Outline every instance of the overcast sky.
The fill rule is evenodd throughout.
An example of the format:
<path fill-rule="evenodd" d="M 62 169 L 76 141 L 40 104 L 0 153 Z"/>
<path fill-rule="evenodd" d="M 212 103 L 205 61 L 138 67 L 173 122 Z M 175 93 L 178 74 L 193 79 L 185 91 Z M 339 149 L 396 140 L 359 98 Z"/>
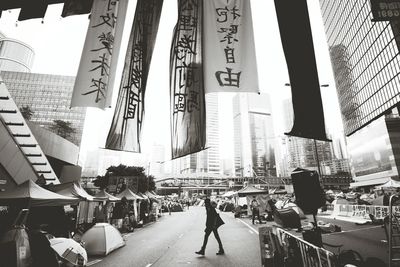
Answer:
<path fill-rule="evenodd" d="M 88 24 L 88 15 L 83 15 L 61 18 L 62 5 L 50 5 L 43 22 L 39 19 L 17 22 L 19 10 L 3 12 L 0 22 L 0 30 L 8 37 L 18 39 L 32 46 L 36 54 L 32 72 L 75 76 L 77 71 Z M 169 146 L 170 137 L 169 116 L 169 55 L 173 29 L 176 22 L 177 8 L 177 0 L 164 0 L 164 4 L 146 92 L 146 110 L 143 134 L 143 152 L 150 152 L 152 143 L 162 144 Z M 283 135 L 283 130 L 281 125 L 280 102 L 284 97 L 288 97 L 289 88 L 283 85 L 289 81 L 276 18 L 274 5 L 272 0 L 251 0 L 258 70 L 259 76 L 260 91 L 269 93 L 272 98 L 275 128 L 276 135 Z M 326 121 L 329 128 L 342 129 L 340 117 L 337 113 L 337 101 L 331 101 L 336 93 L 318 0 L 308 0 L 309 10 L 320 82 L 331 86 L 324 89 L 325 99 L 331 99 L 324 102 Z M 112 110 L 104 111 L 93 108 L 89 108 L 83 136 L 81 160 L 85 158 L 85 151 L 104 146 L 105 141 L 111 121 Z M 231 157 L 233 148 L 232 133 L 231 98 L 233 94 L 221 94 L 220 113 L 220 118 L 223 122 L 221 129 L 221 152 L 223 157 Z M 132 23 L 136 1 L 131 1 L 127 19 L 124 42 L 125 47 Z M 122 68 L 121 63 L 117 73 L 120 75 Z M 121 62 L 125 53 L 121 53 Z M 116 81 L 121 80 L 118 75 Z M 114 94 L 116 100 L 117 89 Z M 127 50 L 123 47 L 122 52 Z"/>

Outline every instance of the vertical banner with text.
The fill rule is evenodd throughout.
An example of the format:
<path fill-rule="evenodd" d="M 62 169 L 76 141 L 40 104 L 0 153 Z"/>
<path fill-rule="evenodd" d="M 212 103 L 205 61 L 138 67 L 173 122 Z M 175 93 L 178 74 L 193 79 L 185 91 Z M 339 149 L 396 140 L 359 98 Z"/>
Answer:
<path fill-rule="evenodd" d="M 144 98 L 149 70 L 157 33 L 163 2 L 163 0 L 138 0 L 132 29 L 128 45 L 124 67 L 118 97 L 110 130 L 107 139 L 105 148 L 109 149 L 120 150 L 135 152 L 140 152 L 140 135 L 144 112 Z"/>
<path fill-rule="evenodd" d="M 87 34 L 74 87 L 71 103 L 71 107 L 95 107 L 103 109 L 110 106 L 113 86 L 113 82 L 118 58 L 119 47 L 122 39 L 122 29 L 124 24 L 128 0 L 94 0 Z"/>
<path fill-rule="evenodd" d="M 171 131 L 172 159 L 180 157 L 203 150 L 205 148 L 206 134 L 205 100 L 203 78 L 202 53 L 202 21 L 203 11 L 202 0 L 178 0 L 178 20 L 174 30 L 170 59 L 170 86 L 171 108 Z"/>
<path fill-rule="evenodd" d="M 203 40 L 204 48 L 204 80 L 206 93 L 215 92 L 258 92 L 259 90 L 254 38 L 250 2 L 249 0 L 208 0 L 203 2 L 204 8 L 204 36 Z"/>
<path fill-rule="evenodd" d="M 327 140 L 325 129 L 324 115 L 321 96 L 313 43 L 307 5 L 306 0 L 275 0 L 275 5 L 280 33 L 283 48 L 287 64 L 291 86 L 294 120 L 292 130 L 286 134 L 300 137 L 321 140 Z"/>

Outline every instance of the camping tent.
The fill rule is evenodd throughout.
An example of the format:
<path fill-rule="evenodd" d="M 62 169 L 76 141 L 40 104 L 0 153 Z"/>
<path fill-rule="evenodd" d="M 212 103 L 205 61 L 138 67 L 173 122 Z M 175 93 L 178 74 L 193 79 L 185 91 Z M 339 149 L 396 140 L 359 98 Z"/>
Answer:
<path fill-rule="evenodd" d="M 268 191 L 266 190 L 256 188 L 253 186 L 248 186 L 236 192 L 238 193 L 239 199 L 243 197 L 246 197 L 247 207 L 247 212 L 249 216 L 251 213 L 251 203 L 254 197 L 256 197 L 256 199 L 260 206 L 260 214 L 262 214 L 267 208 L 267 202 L 269 199 Z"/>
<path fill-rule="evenodd" d="M 108 193 L 103 189 L 94 196 L 95 200 L 98 201 L 108 201 L 113 202 L 120 201 L 121 199 L 112 195 Z"/>
<path fill-rule="evenodd" d="M 78 198 L 82 200 L 92 201 L 94 200 L 93 196 L 89 195 L 80 185 L 79 183 L 75 182 L 68 182 L 70 183 L 66 183 L 55 185 L 53 185 L 50 189 L 55 192 L 62 195 L 69 197 L 73 197 Z"/>
<path fill-rule="evenodd" d="M 139 196 L 140 195 L 134 193 L 128 188 L 127 188 L 116 196 L 119 198 L 123 198 L 124 197 L 128 200 L 140 200 L 144 199 L 143 197 Z"/>
<path fill-rule="evenodd" d="M 88 230 L 88 231 L 84 233 L 81 239 L 85 244 L 85 248 L 89 256 L 90 255 L 107 255 L 111 252 L 125 245 L 125 243 L 119 231 L 113 226 L 107 223 L 98 223 Z"/>
<path fill-rule="evenodd" d="M 331 203 L 332 205 L 343 204 L 347 205 L 351 203 L 347 200 L 343 198 L 338 198 L 336 199 Z"/>
<path fill-rule="evenodd" d="M 69 197 L 64 196 L 50 191 L 43 188 L 36 184 L 32 180 L 28 180 L 20 185 L 14 190 L 0 192 L 0 204 L 4 205 L 8 205 L 13 201 L 24 200 L 28 201 L 31 207 L 42 206 L 62 206 L 66 205 L 75 204 L 79 201 L 77 198 Z"/>

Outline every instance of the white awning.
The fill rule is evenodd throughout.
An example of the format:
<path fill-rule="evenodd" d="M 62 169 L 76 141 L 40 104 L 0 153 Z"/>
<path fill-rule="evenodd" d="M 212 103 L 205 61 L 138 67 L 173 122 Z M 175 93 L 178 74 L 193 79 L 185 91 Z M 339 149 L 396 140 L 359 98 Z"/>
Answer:
<path fill-rule="evenodd" d="M 384 177 L 386 178 L 379 178 L 367 180 L 358 181 L 353 183 L 350 183 L 350 188 L 353 188 L 365 186 L 378 185 L 383 184 L 389 181 L 391 179 L 388 177 Z"/>

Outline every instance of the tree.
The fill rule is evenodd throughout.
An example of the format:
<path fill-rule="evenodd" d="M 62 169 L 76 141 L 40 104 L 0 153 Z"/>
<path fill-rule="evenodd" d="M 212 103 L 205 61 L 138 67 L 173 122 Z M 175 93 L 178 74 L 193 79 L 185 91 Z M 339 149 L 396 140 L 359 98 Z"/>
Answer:
<path fill-rule="evenodd" d="M 33 111 L 29 105 L 25 105 L 27 106 L 22 106 L 20 107 L 20 111 L 25 120 L 31 120 L 31 119 L 35 112 Z"/>
<path fill-rule="evenodd" d="M 73 123 L 60 120 L 53 120 L 54 124 L 55 125 L 50 126 L 50 129 L 56 133 L 58 135 L 64 138 L 67 138 L 71 136 L 71 134 L 75 133 L 77 131 L 70 125 Z"/>
<path fill-rule="evenodd" d="M 156 189 L 154 178 L 153 176 L 147 176 L 144 171 L 146 170 L 142 167 L 134 166 L 128 166 L 121 164 L 117 166 L 110 166 L 107 170 L 106 174 L 103 176 L 97 176 L 97 180 L 94 180 L 94 185 L 100 187 L 100 189 L 105 189 L 108 185 L 110 176 L 130 176 L 137 180 L 138 190 L 139 192 L 143 193 L 147 191 L 151 191 Z"/>

